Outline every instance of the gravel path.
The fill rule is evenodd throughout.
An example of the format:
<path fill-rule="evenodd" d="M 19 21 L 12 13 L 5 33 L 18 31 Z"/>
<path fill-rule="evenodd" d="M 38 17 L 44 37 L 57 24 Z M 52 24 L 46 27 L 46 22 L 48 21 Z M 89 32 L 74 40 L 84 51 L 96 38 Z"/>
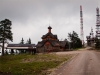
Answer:
<path fill-rule="evenodd" d="M 77 51 L 61 52 L 57 52 L 56 54 L 76 54 L 76 56 L 61 66 L 52 72 L 50 75 L 100 75 L 100 52 L 95 51 L 91 50 L 86 50 L 89 48 L 85 48 L 87 49 L 84 49 Z"/>

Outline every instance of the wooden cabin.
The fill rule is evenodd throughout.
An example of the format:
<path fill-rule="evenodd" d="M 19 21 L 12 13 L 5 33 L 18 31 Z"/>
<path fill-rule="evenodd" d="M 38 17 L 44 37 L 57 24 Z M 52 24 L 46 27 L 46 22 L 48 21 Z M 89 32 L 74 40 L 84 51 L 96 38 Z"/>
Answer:
<path fill-rule="evenodd" d="M 64 49 L 66 45 L 66 41 L 59 41 L 58 37 L 57 36 L 57 35 L 52 34 L 51 31 L 52 27 L 49 26 L 48 29 L 48 33 L 42 36 L 42 41 L 38 42 L 37 47 L 36 45 L 37 49 L 37 52 L 49 52 L 54 51 L 52 52 L 56 51 L 60 51 L 64 50 Z"/>

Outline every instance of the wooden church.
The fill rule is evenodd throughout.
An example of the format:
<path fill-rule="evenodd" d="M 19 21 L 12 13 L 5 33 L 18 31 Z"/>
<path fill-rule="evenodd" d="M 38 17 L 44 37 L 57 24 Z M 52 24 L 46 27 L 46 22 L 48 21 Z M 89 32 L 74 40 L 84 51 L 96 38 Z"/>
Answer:
<path fill-rule="evenodd" d="M 57 35 L 53 35 L 51 32 L 52 27 L 49 26 L 48 29 L 48 33 L 42 36 L 42 41 L 38 42 L 37 47 L 37 52 L 49 52 L 62 51 L 64 50 L 67 44 L 67 42 L 65 41 L 59 41 L 59 38 L 58 40 Z"/>

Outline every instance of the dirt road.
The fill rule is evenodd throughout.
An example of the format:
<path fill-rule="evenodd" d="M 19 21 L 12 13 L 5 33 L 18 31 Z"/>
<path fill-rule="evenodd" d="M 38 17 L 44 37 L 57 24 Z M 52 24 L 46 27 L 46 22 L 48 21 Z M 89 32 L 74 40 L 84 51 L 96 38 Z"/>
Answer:
<path fill-rule="evenodd" d="M 73 59 L 69 60 L 70 61 L 64 64 L 53 72 L 51 75 L 100 75 L 100 52 L 95 51 L 91 50 L 81 50 L 79 51 L 72 51 L 68 53 L 69 52 L 63 53 L 64 52 L 60 53 L 56 53 L 59 54 L 69 54 L 73 53 L 71 54 L 76 53 L 77 54 Z"/>

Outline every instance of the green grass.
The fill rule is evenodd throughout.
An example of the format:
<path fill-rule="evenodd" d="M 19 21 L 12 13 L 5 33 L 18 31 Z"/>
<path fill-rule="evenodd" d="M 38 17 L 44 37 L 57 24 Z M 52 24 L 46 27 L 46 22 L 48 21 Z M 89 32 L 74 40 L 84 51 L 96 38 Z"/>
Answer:
<path fill-rule="evenodd" d="M 0 73 L 8 75 L 6 74 L 8 73 L 10 75 L 46 75 L 50 72 L 48 70 L 56 67 L 63 62 L 67 60 L 73 56 L 71 55 L 63 55 L 49 54 L 43 54 L 31 55 L 25 54 L 21 54 L 19 55 L 10 55 L 0 56 Z"/>

